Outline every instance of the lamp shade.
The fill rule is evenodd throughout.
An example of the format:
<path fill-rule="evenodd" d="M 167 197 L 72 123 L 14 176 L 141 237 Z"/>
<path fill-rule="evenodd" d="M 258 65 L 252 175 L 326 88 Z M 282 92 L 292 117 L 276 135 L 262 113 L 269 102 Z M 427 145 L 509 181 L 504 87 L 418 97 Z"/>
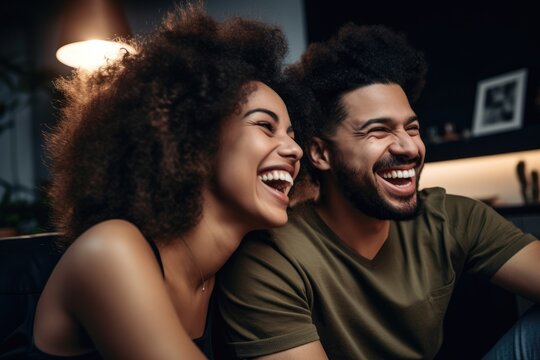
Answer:
<path fill-rule="evenodd" d="M 56 54 L 57 59 L 68 66 L 92 70 L 104 64 L 108 60 L 113 60 L 122 54 L 122 49 L 132 52 L 136 51 L 128 44 L 112 40 L 120 37 L 125 38 L 131 35 L 130 29 L 125 15 L 118 0 L 66 0 L 61 29 L 59 48 Z"/>

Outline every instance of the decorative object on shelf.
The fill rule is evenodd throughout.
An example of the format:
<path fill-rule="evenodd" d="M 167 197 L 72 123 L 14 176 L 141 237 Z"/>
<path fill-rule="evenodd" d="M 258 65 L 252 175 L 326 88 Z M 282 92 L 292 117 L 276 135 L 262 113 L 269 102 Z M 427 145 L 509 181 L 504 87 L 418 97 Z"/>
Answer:
<path fill-rule="evenodd" d="M 519 161 L 516 167 L 516 170 L 520 187 L 520 192 L 524 203 L 528 203 L 529 201 L 527 192 L 528 184 L 526 177 L 525 168 L 525 162 L 523 161 Z"/>
<path fill-rule="evenodd" d="M 444 125 L 444 128 L 443 141 L 447 142 L 450 141 L 457 141 L 461 139 L 461 135 L 456 129 L 456 127 L 454 123 L 450 122 L 446 122 Z"/>
<path fill-rule="evenodd" d="M 449 142 L 453 142 L 463 140 L 467 140 L 471 137 L 471 133 L 470 129 L 466 128 L 461 129 L 453 122 L 449 121 L 445 122 L 442 128 L 440 128 L 436 125 L 432 125 L 428 127 L 425 136 L 425 140 L 430 144 L 440 144 Z"/>
<path fill-rule="evenodd" d="M 536 203 L 540 203 L 540 198 L 539 179 L 538 173 L 535 169 L 531 173 L 532 184 L 531 182 L 532 188 L 531 194 L 532 198 L 532 202 Z"/>
<path fill-rule="evenodd" d="M 427 132 L 426 137 L 427 142 L 431 144 L 438 144 L 442 142 L 442 138 L 439 133 L 439 129 L 436 125 L 432 125 L 427 128 Z"/>
<path fill-rule="evenodd" d="M 518 129 L 522 127 L 526 84 L 527 69 L 521 69 L 516 71 L 483 80 L 478 83 L 473 124 L 473 135 L 478 136 Z"/>
<path fill-rule="evenodd" d="M 516 171 L 518 179 L 520 186 L 520 190 L 523 201 L 525 204 L 540 203 L 540 193 L 539 176 L 536 170 L 531 171 L 531 179 L 530 184 L 527 178 L 526 165 L 524 161 L 519 161 L 516 167 Z"/>

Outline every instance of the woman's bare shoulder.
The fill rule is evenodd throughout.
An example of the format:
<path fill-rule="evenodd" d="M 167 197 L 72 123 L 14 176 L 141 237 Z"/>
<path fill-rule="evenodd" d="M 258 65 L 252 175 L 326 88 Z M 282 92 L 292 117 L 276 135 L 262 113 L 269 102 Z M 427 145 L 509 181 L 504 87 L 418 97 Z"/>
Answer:
<path fill-rule="evenodd" d="M 107 287 L 113 287 L 131 278 L 139 278 L 143 275 L 155 275 L 149 278 L 161 279 L 161 271 L 151 247 L 141 231 L 133 224 L 124 220 L 113 219 L 105 221 L 94 225 L 82 234 L 74 242 L 66 251 L 59 265 L 59 271 L 64 273 L 64 279 L 73 281 L 66 283 L 71 287 L 77 288 L 86 287 L 92 288 Z M 144 276 L 139 280 L 148 279 L 148 276 Z"/>
<path fill-rule="evenodd" d="M 152 253 L 151 249 L 147 240 L 139 229 L 133 224 L 127 221 L 118 219 L 112 219 L 96 224 L 80 235 L 68 249 L 66 256 L 72 257 L 78 262 L 84 263 L 89 262 L 93 263 L 120 260 L 125 258 L 129 255 L 133 256 L 142 255 L 146 253 Z"/>
<path fill-rule="evenodd" d="M 155 290 L 158 295 L 164 287 L 161 272 L 151 249 L 143 235 L 135 225 L 123 220 L 109 220 L 93 226 L 75 240 L 63 255 L 50 277 L 40 299 L 37 309 L 34 334 L 36 343 L 44 350 L 57 351 L 68 348 L 78 352 L 88 349 L 90 345 L 85 338 L 77 335 L 81 325 L 94 341 L 114 323 L 122 331 L 130 326 L 130 322 L 121 319 L 128 319 L 139 309 L 133 302 L 146 296 L 153 296 L 152 292 L 146 294 L 145 289 Z"/>

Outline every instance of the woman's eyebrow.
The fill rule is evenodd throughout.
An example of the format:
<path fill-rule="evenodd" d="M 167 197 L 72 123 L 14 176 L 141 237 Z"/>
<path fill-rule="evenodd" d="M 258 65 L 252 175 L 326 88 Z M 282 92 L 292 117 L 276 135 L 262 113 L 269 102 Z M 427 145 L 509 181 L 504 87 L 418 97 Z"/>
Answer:
<path fill-rule="evenodd" d="M 262 112 L 270 116 L 274 121 L 279 122 L 279 118 L 277 115 L 277 114 L 270 110 L 263 108 L 256 108 L 246 112 L 243 117 L 244 118 L 254 113 L 258 112 Z"/>

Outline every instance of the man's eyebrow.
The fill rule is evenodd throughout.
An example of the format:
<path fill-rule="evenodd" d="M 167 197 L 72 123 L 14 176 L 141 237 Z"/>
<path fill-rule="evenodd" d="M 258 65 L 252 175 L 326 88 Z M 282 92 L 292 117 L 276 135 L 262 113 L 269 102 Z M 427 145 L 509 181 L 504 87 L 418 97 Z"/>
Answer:
<path fill-rule="evenodd" d="M 243 117 L 244 118 L 245 118 L 250 115 L 257 112 L 262 112 L 270 116 L 274 121 L 279 122 L 279 118 L 277 115 L 277 114 L 270 110 L 263 108 L 256 108 L 246 112 Z"/>
<path fill-rule="evenodd" d="M 381 118 L 377 118 L 369 119 L 355 130 L 359 131 L 363 130 L 373 124 L 381 124 L 388 125 L 396 121 L 392 118 L 382 117 Z M 415 121 L 419 120 L 417 115 L 412 115 L 414 116 L 410 116 L 405 122 L 405 126 Z"/>

